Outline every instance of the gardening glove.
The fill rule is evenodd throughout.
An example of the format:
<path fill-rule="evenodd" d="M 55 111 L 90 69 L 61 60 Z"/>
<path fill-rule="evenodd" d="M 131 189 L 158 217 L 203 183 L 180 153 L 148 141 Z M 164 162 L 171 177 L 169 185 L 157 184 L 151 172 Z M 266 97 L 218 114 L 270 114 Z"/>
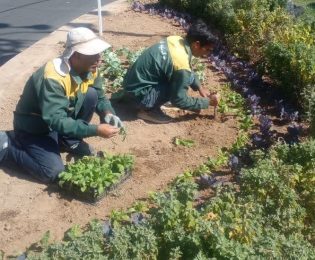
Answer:
<path fill-rule="evenodd" d="M 119 117 L 115 115 L 108 113 L 110 114 L 106 114 L 106 117 L 105 115 L 104 119 L 106 123 L 115 127 L 121 128 L 122 126 L 123 128 L 123 124 Z"/>

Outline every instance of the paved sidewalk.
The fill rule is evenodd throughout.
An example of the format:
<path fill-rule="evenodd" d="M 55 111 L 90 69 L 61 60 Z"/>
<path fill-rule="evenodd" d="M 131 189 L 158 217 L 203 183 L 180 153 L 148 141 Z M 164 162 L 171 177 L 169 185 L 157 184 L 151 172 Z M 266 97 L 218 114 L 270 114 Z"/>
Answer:
<path fill-rule="evenodd" d="M 46 37 L 31 46 L 0 67 L 0 77 L 1 81 L 0 90 L 0 130 L 5 130 L 12 129 L 13 112 L 17 101 L 29 76 L 39 67 L 46 63 L 49 60 L 57 56 L 62 52 L 64 43 L 66 38 L 66 34 L 72 27 L 84 26 L 93 29 L 98 33 L 98 22 L 97 9 L 87 14 L 81 16 L 67 24 L 61 27 Z M 103 19 L 103 31 L 106 32 L 106 14 L 119 12 L 128 7 L 128 4 L 126 0 L 118 0 L 102 7 Z"/>

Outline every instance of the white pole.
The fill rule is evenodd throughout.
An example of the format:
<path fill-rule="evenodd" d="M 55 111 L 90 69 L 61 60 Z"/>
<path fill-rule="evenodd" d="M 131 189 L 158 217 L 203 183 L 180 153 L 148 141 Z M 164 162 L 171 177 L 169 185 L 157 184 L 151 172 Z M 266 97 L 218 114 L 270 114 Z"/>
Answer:
<path fill-rule="evenodd" d="M 97 0 L 98 2 L 98 16 L 99 32 L 99 36 L 102 36 L 103 32 L 102 18 L 101 5 L 101 0 Z"/>

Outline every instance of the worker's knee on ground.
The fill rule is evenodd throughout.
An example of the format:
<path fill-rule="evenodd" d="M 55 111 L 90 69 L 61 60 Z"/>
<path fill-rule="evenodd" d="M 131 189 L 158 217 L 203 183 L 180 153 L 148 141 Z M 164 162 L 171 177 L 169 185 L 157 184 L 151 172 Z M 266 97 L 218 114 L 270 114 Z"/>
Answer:
<path fill-rule="evenodd" d="M 42 171 L 39 177 L 40 180 L 45 183 L 51 183 L 55 182 L 59 174 L 64 171 L 65 167 L 61 160 L 60 162 L 55 162 L 55 163 L 45 167 L 42 167 Z"/>

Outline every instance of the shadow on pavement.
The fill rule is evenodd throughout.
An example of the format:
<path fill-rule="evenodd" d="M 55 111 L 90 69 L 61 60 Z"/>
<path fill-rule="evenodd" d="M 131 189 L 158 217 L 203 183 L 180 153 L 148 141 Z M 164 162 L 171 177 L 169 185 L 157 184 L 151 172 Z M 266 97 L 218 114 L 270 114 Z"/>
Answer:
<path fill-rule="evenodd" d="M 2 65 L 18 54 L 25 49 L 31 45 L 34 40 L 29 39 L 25 36 L 21 36 L 21 39 L 10 39 L 10 34 L 12 34 L 8 29 L 16 28 L 17 29 L 22 29 L 19 31 L 15 31 L 14 34 L 15 36 L 19 34 L 40 34 L 44 33 L 46 34 L 51 32 L 51 26 L 44 24 L 36 24 L 29 26 L 22 26 L 16 27 L 6 23 L 0 23 L 0 66 Z M 36 37 L 39 39 L 42 37 Z"/>

